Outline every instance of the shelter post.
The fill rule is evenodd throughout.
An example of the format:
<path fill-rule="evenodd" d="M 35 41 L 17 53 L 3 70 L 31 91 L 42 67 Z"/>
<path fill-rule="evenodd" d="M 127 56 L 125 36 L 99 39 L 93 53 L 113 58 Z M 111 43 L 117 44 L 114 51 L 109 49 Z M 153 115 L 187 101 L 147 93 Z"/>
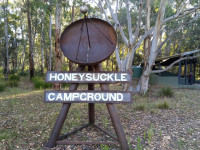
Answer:
<path fill-rule="evenodd" d="M 187 60 L 185 60 L 185 85 L 187 85 Z"/>
<path fill-rule="evenodd" d="M 183 62 L 179 61 L 179 65 L 178 78 L 178 84 L 181 85 L 181 77 L 182 67 L 181 63 Z"/>

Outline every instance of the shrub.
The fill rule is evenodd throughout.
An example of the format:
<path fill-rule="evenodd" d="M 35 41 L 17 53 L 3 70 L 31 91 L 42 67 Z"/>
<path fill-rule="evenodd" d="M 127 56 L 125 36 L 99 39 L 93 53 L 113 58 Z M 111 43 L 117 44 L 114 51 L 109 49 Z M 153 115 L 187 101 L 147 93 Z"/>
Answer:
<path fill-rule="evenodd" d="M 18 81 L 16 80 L 10 80 L 9 82 L 8 80 L 8 85 L 13 88 L 14 87 L 18 87 Z"/>
<path fill-rule="evenodd" d="M 145 105 L 143 104 L 141 104 L 137 106 L 136 105 L 135 110 L 140 111 L 144 111 L 145 109 Z"/>
<path fill-rule="evenodd" d="M 20 76 L 27 76 L 28 74 L 29 73 L 25 71 L 21 71 L 17 74 Z"/>
<path fill-rule="evenodd" d="M 14 69 L 10 71 L 10 74 L 16 74 L 17 73 L 17 69 Z"/>
<path fill-rule="evenodd" d="M 163 102 L 158 104 L 157 107 L 157 108 L 162 109 L 169 109 L 169 104 L 165 101 Z"/>
<path fill-rule="evenodd" d="M 70 83 L 62 83 L 61 86 L 63 88 L 68 88 L 70 85 Z"/>
<path fill-rule="evenodd" d="M 162 97 L 166 96 L 167 97 L 173 97 L 174 93 L 172 89 L 173 88 L 167 87 L 162 88 L 159 92 L 159 96 Z"/>
<path fill-rule="evenodd" d="M 9 76 L 9 80 L 11 81 L 15 81 L 13 80 L 18 81 L 19 81 L 20 77 L 21 76 L 13 74 Z"/>
<path fill-rule="evenodd" d="M 6 86 L 6 84 L 2 83 L 0 83 L 0 92 L 5 90 Z"/>
<path fill-rule="evenodd" d="M 32 77 L 32 81 L 34 84 L 35 89 L 44 89 L 52 87 L 52 84 L 50 83 L 46 83 L 43 79 L 43 78 L 37 76 L 33 78 Z"/>

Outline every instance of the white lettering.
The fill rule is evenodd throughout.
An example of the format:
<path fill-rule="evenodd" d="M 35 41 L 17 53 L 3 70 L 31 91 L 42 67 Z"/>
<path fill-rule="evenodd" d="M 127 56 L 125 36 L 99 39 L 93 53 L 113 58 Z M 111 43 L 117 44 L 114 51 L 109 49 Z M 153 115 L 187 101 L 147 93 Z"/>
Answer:
<path fill-rule="evenodd" d="M 100 74 L 100 80 L 102 81 L 106 81 L 106 74 L 102 73 L 104 74 Z M 104 75 L 104 79 L 103 77 Z"/>
<path fill-rule="evenodd" d="M 101 94 L 99 93 L 95 93 L 94 98 L 97 102 L 98 101 L 101 99 Z"/>
<path fill-rule="evenodd" d="M 90 98 L 92 102 L 93 100 L 93 93 L 87 93 L 87 98 L 89 102 L 90 100 Z"/>
<path fill-rule="evenodd" d="M 60 81 L 64 80 L 64 76 L 61 72 L 60 75 L 59 73 L 57 77 L 58 81 Z"/>
<path fill-rule="evenodd" d="M 121 93 L 117 93 L 117 101 L 122 101 L 123 99 L 123 94 Z"/>
<path fill-rule="evenodd" d="M 108 100 L 109 96 L 108 98 L 108 93 L 102 93 L 102 100 L 104 101 L 108 101 Z"/>
<path fill-rule="evenodd" d="M 119 81 L 121 80 L 117 78 L 117 73 L 115 73 L 115 81 Z"/>
<path fill-rule="evenodd" d="M 80 80 L 82 81 L 85 74 L 83 73 L 82 75 L 80 72 L 79 77 L 80 75 Z"/>
<path fill-rule="evenodd" d="M 121 81 L 127 81 L 126 76 L 128 75 L 126 73 L 122 73 L 121 76 Z"/>
<path fill-rule="evenodd" d="M 56 72 L 53 76 L 53 73 L 50 73 L 50 81 L 53 81 L 51 80 L 55 81 L 57 80 L 57 74 Z M 53 79 L 54 77 L 54 80 Z"/>
<path fill-rule="evenodd" d="M 64 101 L 68 101 L 67 100 L 71 101 L 72 99 L 71 93 L 64 93 Z"/>
<path fill-rule="evenodd" d="M 95 81 L 99 81 L 99 74 L 93 74 L 93 80 Z"/>
<path fill-rule="evenodd" d="M 108 74 L 107 77 L 107 81 L 114 81 L 112 77 L 114 74 L 112 73 L 113 74 Z"/>
<path fill-rule="evenodd" d="M 48 100 L 50 101 L 52 101 L 56 98 L 54 96 L 56 95 L 53 93 L 49 93 L 48 96 Z M 52 97 L 51 98 L 51 96 L 52 96 Z"/>
<path fill-rule="evenodd" d="M 77 73 L 73 73 L 72 76 L 72 81 L 78 81 L 77 76 L 78 74 Z"/>
<path fill-rule="evenodd" d="M 109 96 L 110 94 L 109 99 L 111 101 L 113 101 L 111 100 L 116 101 L 116 93 L 110 93 Z"/>
<path fill-rule="evenodd" d="M 92 81 L 92 75 L 93 74 L 90 73 L 86 74 L 86 81 Z"/>
<path fill-rule="evenodd" d="M 71 73 L 65 73 L 65 81 L 71 81 L 72 77 Z"/>
<path fill-rule="evenodd" d="M 73 93 L 73 100 L 76 100 L 74 99 L 79 98 L 79 93 Z"/>
<path fill-rule="evenodd" d="M 62 93 L 58 93 L 58 95 L 56 99 L 57 100 L 62 100 Z"/>
<path fill-rule="evenodd" d="M 80 98 L 82 101 L 86 101 L 86 93 L 81 93 L 80 96 Z M 83 98 L 83 95 L 85 95 L 85 98 Z"/>

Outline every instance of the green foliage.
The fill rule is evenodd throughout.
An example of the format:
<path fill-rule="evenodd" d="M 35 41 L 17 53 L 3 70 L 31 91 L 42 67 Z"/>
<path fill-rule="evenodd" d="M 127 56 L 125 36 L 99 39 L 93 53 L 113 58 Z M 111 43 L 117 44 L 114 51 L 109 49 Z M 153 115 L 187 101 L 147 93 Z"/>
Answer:
<path fill-rule="evenodd" d="M 105 145 L 101 144 L 101 150 L 109 150 L 109 146 L 107 145 Z"/>
<path fill-rule="evenodd" d="M 137 150 L 143 150 L 143 146 L 141 142 L 141 140 L 138 136 L 137 141 Z"/>
<path fill-rule="evenodd" d="M 17 70 L 15 69 L 13 70 L 11 70 L 10 74 L 12 74 L 12 75 L 17 73 Z"/>
<path fill-rule="evenodd" d="M 62 83 L 61 86 L 63 88 L 68 88 L 70 85 L 70 83 Z"/>
<path fill-rule="evenodd" d="M 167 87 L 162 88 L 159 92 L 159 96 L 162 97 L 173 97 L 174 93 L 172 89 L 173 88 Z"/>
<path fill-rule="evenodd" d="M 28 74 L 29 73 L 25 71 L 21 71 L 17 74 L 20 76 L 27 76 Z"/>
<path fill-rule="evenodd" d="M 52 84 L 50 83 L 46 83 L 42 77 L 41 77 L 35 76 L 37 77 L 32 78 L 32 82 L 34 83 L 34 88 L 37 89 L 42 89 L 51 88 L 52 86 Z"/>
<path fill-rule="evenodd" d="M 11 81 L 15 81 L 13 80 L 18 81 L 19 81 L 20 77 L 20 76 L 15 74 L 11 74 L 9 77 L 10 82 Z"/>
<path fill-rule="evenodd" d="M 5 90 L 6 86 L 6 84 L 1 82 L 0 85 L 0 92 Z"/>
<path fill-rule="evenodd" d="M 13 87 L 11 88 L 18 87 L 18 81 L 16 80 L 9 80 L 8 82 L 8 86 Z"/>
<path fill-rule="evenodd" d="M 162 109 L 169 109 L 169 104 L 165 101 L 163 102 L 158 103 L 157 108 Z"/>
<path fill-rule="evenodd" d="M 145 109 L 145 105 L 144 104 L 140 104 L 136 106 L 135 109 L 135 110 L 140 111 L 144 111 Z"/>
<path fill-rule="evenodd" d="M 133 61 L 133 65 L 137 65 L 143 61 L 143 56 L 141 54 L 135 53 L 134 60 Z"/>
<path fill-rule="evenodd" d="M 153 124 L 151 124 L 149 129 L 147 133 L 148 138 L 148 142 L 151 143 L 151 140 L 154 134 L 153 129 Z"/>

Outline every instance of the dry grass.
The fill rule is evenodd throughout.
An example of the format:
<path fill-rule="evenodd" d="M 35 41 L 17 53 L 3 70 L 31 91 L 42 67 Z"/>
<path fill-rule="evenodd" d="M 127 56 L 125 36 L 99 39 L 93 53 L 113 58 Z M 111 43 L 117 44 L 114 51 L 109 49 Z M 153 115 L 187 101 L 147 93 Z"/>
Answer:
<path fill-rule="evenodd" d="M 173 98 L 166 98 L 168 97 L 160 98 L 159 95 L 159 89 L 154 88 L 150 90 L 146 96 L 142 96 L 136 95 L 133 97 L 134 101 L 132 104 L 121 104 L 117 105 L 122 124 L 131 148 L 135 149 L 138 147 L 143 147 L 147 149 L 151 149 L 154 147 L 161 149 L 167 148 L 172 149 L 197 149 L 200 145 L 200 144 L 196 138 L 196 133 L 200 132 L 198 127 L 190 125 L 185 126 L 183 125 L 189 121 L 200 120 L 200 96 L 199 91 L 195 90 L 178 89 L 174 89 L 175 94 Z M 19 87 L 17 88 L 8 88 L 4 91 L 0 93 L 0 149 L 41 149 L 43 145 L 48 139 L 62 104 L 47 104 L 43 102 L 43 90 L 33 90 L 33 85 L 25 78 L 20 80 Z M 73 104 L 61 133 L 65 133 L 87 122 L 88 120 L 87 104 Z M 96 124 L 114 133 L 105 104 L 96 104 Z M 91 139 L 95 140 L 109 139 L 91 128 L 69 138 L 69 140 L 74 139 L 87 140 Z M 167 102 L 169 109 L 159 109 L 158 104 L 162 103 Z M 167 124 L 171 125 L 177 123 L 177 128 L 173 127 L 173 131 L 167 129 L 164 124 Z M 86 146 L 66 146 L 67 149 L 82 149 Z M 110 89 L 118 90 L 120 85 L 110 86 Z M 105 146 L 99 145 L 89 148 L 100 149 Z M 110 146 L 110 149 L 114 148 L 119 150 L 119 146 Z M 80 89 L 85 89 L 87 88 L 84 84 Z M 179 132 L 180 129 L 183 133 L 177 133 L 175 136 L 175 132 Z M 169 135 L 170 139 L 166 142 L 166 139 Z M 57 149 L 61 149 L 64 147 L 57 147 Z M 177 121 L 173 123 L 173 119 Z M 181 120 L 183 118 L 186 120 Z"/>

